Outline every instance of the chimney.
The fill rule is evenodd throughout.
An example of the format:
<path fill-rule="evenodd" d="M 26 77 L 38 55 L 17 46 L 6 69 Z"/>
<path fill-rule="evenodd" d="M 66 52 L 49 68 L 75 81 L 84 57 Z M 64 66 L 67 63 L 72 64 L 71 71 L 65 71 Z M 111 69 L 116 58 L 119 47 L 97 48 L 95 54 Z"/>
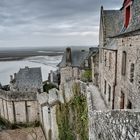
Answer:
<path fill-rule="evenodd" d="M 13 75 L 10 75 L 10 82 L 13 81 Z"/>
<path fill-rule="evenodd" d="M 66 48 L 66 65 L 69 66 L 72 64 L 72 59 L 71 52 L 71 48 Z"/>

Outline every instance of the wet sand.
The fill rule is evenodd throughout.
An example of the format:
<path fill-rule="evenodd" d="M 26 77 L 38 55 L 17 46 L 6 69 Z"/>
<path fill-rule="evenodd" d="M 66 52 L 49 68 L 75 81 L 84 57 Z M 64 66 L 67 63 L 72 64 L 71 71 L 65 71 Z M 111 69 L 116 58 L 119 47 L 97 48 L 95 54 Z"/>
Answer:
<path fill-rule="evenodd" d="M 50 51 L 44 50 L 46 51 L 32 50 L 34 51 L 30 50 L 14 50 L 10 51 L 0 51 L 0 61 L 10 61 L 17 60 L 21 60 L 28 57 L 37 56 L 55 56 L 62 55 L 63 53 L 62 51 L 52 50 L 54 51 Z"/>

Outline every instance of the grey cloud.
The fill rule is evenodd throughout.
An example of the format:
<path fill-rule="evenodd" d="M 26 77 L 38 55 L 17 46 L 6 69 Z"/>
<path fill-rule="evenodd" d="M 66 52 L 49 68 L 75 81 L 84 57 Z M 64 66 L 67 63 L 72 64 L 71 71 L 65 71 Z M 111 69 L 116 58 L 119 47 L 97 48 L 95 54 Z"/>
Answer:
<path fill-rule="evenodd" d="M 100 9 L 101 5 L 104 5 L 104 8 L 107 9 L 120 8 L 122 4 L 122 0 L 65 0 L 11 0 L 1 0 L 0 3 L 0 39 L 3 43 L 0 42 L 0 46 L 4 45 L 9 46 L 11 42 L 9 40 L 16 42 L 15 45 L 25 43 L 24 46 L 29 45 L 34 45 L 34 41 L 37 37 L 38 43 L 35 44 L 46 45 L 47 45 L 54 44 L 50 42 L 56 42 L 56 46 L 66 41 L 61 40 L 66 39 L 70 43 L 69 45 L 76 43 L 76 44 L 81 43 L 81 38 L 86 41 L 83 45 L 89 43 L 87 42 L 91 42 L 96 45 L 98 42 L 99 17 Z M 85 39 L 82 38 L 85 37 Z M 24 40 L 24 42 L 21 41 Z"/>

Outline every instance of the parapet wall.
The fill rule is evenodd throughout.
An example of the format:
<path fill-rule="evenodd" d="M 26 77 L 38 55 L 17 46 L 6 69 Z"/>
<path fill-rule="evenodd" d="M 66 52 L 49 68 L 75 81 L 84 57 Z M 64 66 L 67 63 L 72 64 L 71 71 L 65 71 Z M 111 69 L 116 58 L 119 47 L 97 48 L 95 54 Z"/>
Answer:
<path fill-rule="evenodd" d="M 25 100 L 23 101 L 27 100 L 30 101 L 28 100 L 32 101 L 33 99 L 33 101 L 37 100 L 37 93 L 35 92 L 26 92 L 12 91 L 8 91 L 0 90 L 0 98 L 5 100 L 12 101 L 21 101 Z"/>
<path fill-rule="evenodd" d="M 0 90 L 0 117 L 1 117 L 7 120 L 13 124 L 30 123 L 32 123 L 36 121 L 39 121 L 39 116 L 37 96 L 37 93 L 20 92 L 6 91 Z"/>
<path fill-rule="evenodd" d="M 92 116 L 91 118 L 92 122 L 90 125 L 90 131 L 94 132 L 92 136 L 90 136 L 89 140 L 136 140 L 140 139 L 140 110 L 116 110 L 112 111 L 105 111 L 99 112 L 101 111 L 95 111 L 91 114 Z"/>

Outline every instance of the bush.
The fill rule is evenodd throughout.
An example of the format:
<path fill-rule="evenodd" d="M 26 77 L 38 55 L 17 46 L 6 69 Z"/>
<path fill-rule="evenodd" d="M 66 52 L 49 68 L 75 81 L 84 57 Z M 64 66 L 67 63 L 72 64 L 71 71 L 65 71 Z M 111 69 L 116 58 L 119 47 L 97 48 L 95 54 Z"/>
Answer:
<path fill-rule="evenodd" d="M 92 80 L 92 71 L 90 70 L 85 70 L 85 71 L 82 75 L 81 80 L 85 82 L 91 82 Z"/>
<path fill-rule="evenodd" d="M 43 86 L 43 91 L 48 93 L 49 90 L 55 88 L 57 88 L 57 86 L 51 83 L 45 83 Z"/>
<path fill-rule="evenodd" d="M 72 90 L 74 95 L 72 99 L 67 103 L 66 102 L 62 104 L 61 102 L 58 106 L 57 104 L 56 114 L 56 118 L 58 126 L 59 134 L 59 139 L 62 140 L 73 140 L 77 139 L 77 135 L 79 140 L 88 140 L 88 112 L 87 107 L 86 96 L 85 96 L 80 93 L 80 89 L 79 84 L 74 84 Z"/>

